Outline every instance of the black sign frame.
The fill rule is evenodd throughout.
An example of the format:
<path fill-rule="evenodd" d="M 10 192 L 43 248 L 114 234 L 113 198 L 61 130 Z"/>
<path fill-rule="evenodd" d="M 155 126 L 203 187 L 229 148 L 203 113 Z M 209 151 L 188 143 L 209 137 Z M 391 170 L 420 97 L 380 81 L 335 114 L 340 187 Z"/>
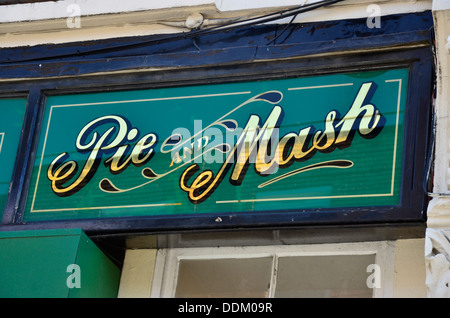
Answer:
<path fill-rule="evenodd" d="M 88 61 L 73 56 L 47 61 L 43 60 L 39 67 L 49 69 L 48 75 L 39 72 L 35 64 L 23 63 L 8 64 L 1 67 L 11 79 L 20 75 L 34 78 L 9 82 L 0 84 L 2 96 L 27 92 L 29 103 L 21 142 L 23 146 L 18 156 L 10 193 L 0 230 L 60 228 L 75 227 L 83 228 L 87 233 L 98 235 L 142 233 L 176 233 L 201 230 L 272 229 L 297 228 L 316 226 L 369 226 L 410 225 L 425 228 L 427 199 L 424 190 L 426 167 L 426 159 L 429 154 L 430 123 L 432 116 L 431 101 L 434 73 L 430 30 L 423 29 L 401 33 L 383 34 L 371 37 L 369 42 L 356 41 L 350 38 L 340 39 L 334 47 L 320 41 L 310 43 L 307 50 L 303 44 L 286 44 L 270 47 L 265 51 L 258 47 L 248 46 L 228 48 L 215 53 L 198 51 L 173 53 L 166 55 L 151 56 L 144 65 L 134 56 L 133 50 L 114 54 L 110 58 L 108 53 L 99 53 L 97 57 Z M 204 214 L 195 216 L 113 218 L 23 223 L 23 215 L 26 196 L 38 139 L 46 95 L 96 91 L 196 85 L 207 83 L 224 83 L 263 79 L 326 74 L 367 70 L 380 70 L 406 66 L 410 71 L 405 131 L 403 176 L 401 202 L 398 206 L 340 208 L 332 209 L 316 209 L 304 211 L 278 211 L 259 213 Z M 174 57 L 176 61 L 190 61 L 169 70 L 143 71 L 136 69 L 153 67 L 152 61 L 164 66 L 167 57 Z M 400 16 L 411 24 L 418 19 L 423 19 L 424 15 Z M 53 77 L 52 72 L 59 67 L 63 68 L 63 76 Z M 112 72 L 130 70 L 125 73 L 94 75 L 98 72 Z M 77 69 L 78 74 L 65 75 L 64 71 Z M 344 21 L 340 21 L 341 31 L 348 24 Z M 319 24 L 308 24 L 309 28 L 314 29 Z M 263 35 L 267 30 L 263 28 L 257 30 Z M 59 50 L 71 50 L 58 45 Z M 49 47 L 42 47 L 41 55 Z"/>

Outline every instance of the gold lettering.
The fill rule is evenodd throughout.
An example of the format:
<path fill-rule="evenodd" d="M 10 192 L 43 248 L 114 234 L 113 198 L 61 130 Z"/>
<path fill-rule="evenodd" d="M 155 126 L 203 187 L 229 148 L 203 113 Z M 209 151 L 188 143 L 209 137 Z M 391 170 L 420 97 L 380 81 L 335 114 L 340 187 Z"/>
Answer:
<path fill-rule="evenodd" d="M 209 170 L 201 172 L 196 176 L 190 186 L 186 185 L 188 181 L 200 168 L 197 164 L 192 165 L 185 170 L 180 179 L 180 188 L 188 193 L 188 198 L 194 203 L 201 203 L 214 192 L 232 163 L 232 158 L 236 155 L 236 161 L 230 177 L 230 182 L 235 185 L 239 185 L 243 180 L 249 164 L 254 163 L 255 170 L 260 174 L 267 174 L 272 173 L 279 168 L 285 168 L 295 161 L 304 161 L 310 158 L 316 151 L 325 152 L 332 152 L 336 146 L 349 146 L 353 140 L 354 132 L 358 131 L 365 138 L 370 138 L 380 130 L 384 123 L 378 110 L 371 104 L 365 104 L 373 83 L 363 83 L 351 107 L 342 119 L 338 119 L 338 112 L 333 110 L 326 115 L 324 122 L 324 130 L 318 130 L 312 133 L 312 126 L 301 129 L 298 134 L 291 132 L 279 138 L 277 134 L 279 123 L 283 109 L 278 105 L 274 106 L 271 112 L 262 126 L 260 126 L 260 118 L 256 115 L 251 115 L 237 142 L 216 176 Z M 273 154 L 268 154 L 269 150 Z"/>
<path fill-rule="evenodd" d="M 54 193 L 60 196 L 68 196 L 78 191 L 88 183 L 97 170 L 104 151 L 117 148 L 114 154 L 104 161 L 105 166 L 109 166 L 110 173 L 117 174 L 123 171 L 131 162 L 136 166 L 140 166 L 149 160 L 153 154 L 153 147 L 157 140 L 156 134 L 148 134 L 141 138 L 131 150 L 131 154 L 127 157 L 125 153 L 131 146 L 124 142 L 129 142 L 135 139 L 139 131 L 135 128 L 129 129 L 127 122 L 121 116 L 110 115 L 98 118 L 90 122 L 82 128 L 76 139 L 76 147 L 79 152 L 90 152 L 79 175 L 73 181 L 72 179 L 76 173 L 78 168 L 77 162 L 72 160 L 63 162 L 68 155 L 67 153 L 62 153 L 53 160 L 49 166 L 47 172 L 47 176 L 51 183 L 51 187 Z M 101 135 L 95 130 L 100 126 L 114 124 Z M 115 137 L 113 137 L 115 131 Z"/>
<path fill-rule="evenodd" d="M 372 82 L 367 83 L 363 83 L 350 109 L 342 119 L 335 127 L 341 127 L 340 131 L 336 139 L 336 144 L 345 144 L 349 140 L 350 134 L 353 129 L 356 120 L 363 112 L 364 114 L 360 121 L 358 129 L 359 133 L 364 136 L 370 134 L 378 125 L 380 123 L 381 115 L 378 111 L 375 111 L 375 107 L 371 104 L 367 104 L 363 105 L 372 87 Z M 373 123 L 370 127 L 369 125 L 372 120 Z"/>

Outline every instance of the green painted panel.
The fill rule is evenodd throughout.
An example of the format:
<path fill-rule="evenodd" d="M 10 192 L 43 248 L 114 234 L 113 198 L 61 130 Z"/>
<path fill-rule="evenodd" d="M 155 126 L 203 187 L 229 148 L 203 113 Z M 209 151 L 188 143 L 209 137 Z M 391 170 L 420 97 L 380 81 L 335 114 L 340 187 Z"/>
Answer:
<path fill-rule="evenodd" d="M 69 274 L 66 271 L 67 266 L 74 263 L 78 245 L 79 237 L 71 235 L 65 235 L 63 236 L 57 236 L 58 240 L 53 236 L 30 236 L 25 238 L 17 237 L 8 239 L 0 238 L 0 251 L 1 255 L 0 260 L 1 273 L 0 278 L 0 297 L 65 297 L 68 293 L 68 288 L 66 284 L 66 280 Z"/>
<path fill-rule="evenodd" d="M 0 99 L 0 111 L 2 115 L 0 118 L 0 164 L 2 168 L 0 170 L 0 217 L 3 213 L 7 198 L 17 153 L 23 123 L 27 100 L 23 98 L 13 98 L 11 99 Z"/>
<path fill-rule="evenodd" d="M 26 221 L 129 216 L 141 216 L 281 210 L 335 207 L 395 205 L 399 202 L 401 177 L 404 118 L 408 80 L 408 69 L 393 69 L 381 72 L 365 72 L 239 83 L 55 96 L 48 98 L 24 217 Z"/>
<path fill-rule="evenodd" d="M 120 278 L 120 271 L 102 251 L 96 247 L 94 243 L 83 233 L 80 238 L 80 240 L 76 262 L 80 269 L 80 279 L 81 279 L 79 288 L 71 288 L 69 292 L 69 297 L 72 298 L 112 298 L 117 296 Z"/>
<path fill-rule="evenodd" d="M 55 298 L 78 297 L 115 297 L 117 293 L 120 274 L 119 270 L 80 229 L 59 230 L 21 231 L 15 232 L 0 232 L 0 298 Z M 71 270 L 73 265 L 78 266 L 75 272 Z"/>

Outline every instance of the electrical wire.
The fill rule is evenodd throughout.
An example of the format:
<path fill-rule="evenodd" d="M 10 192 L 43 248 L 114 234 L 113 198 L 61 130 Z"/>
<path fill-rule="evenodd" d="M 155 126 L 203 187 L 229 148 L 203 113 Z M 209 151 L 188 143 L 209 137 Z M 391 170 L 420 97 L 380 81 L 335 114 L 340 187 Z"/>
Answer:
<path fill-rule="evenodd" d="M 300 14 L 343 1 L 345 0 L 324 0 L 322 1 L 308 4 L 267 14 L 261 16 L 249 18 L 242 20 L 233 21 L 207 28 L 200 28 L 194 29 L 189 32 L 178 33 L 176 34 L 144 41 L 137 43 L 120 45 L 112 47 L 97 49 L 83 51 L 79 50 L 75 53 L 68 53 L 44 57 L 16 60 L 15 60 L 8 63 L 29 62 L 79 57 L 86 57 L 90 55 L 110 53 L 125 50 L 143 47 L 153 44 L 158 44 L 190 38 L 197 38 L 202 36 L 214 34 L 222 32 L 226 32 L 240 28 L 271 22 L 290 17 L 294 17 L 288 25 L 292 24 L 292 23 L 296 16 Z"/>
<path fill-rule="evenodd" d="M 294 15 L 290 21 L 277 36 L 268 43 L 266 44 L 269 45 L 273 43 L 277 43 L 276 42 L 281 36 L 292 24 L 295 19 L 296 19 L 297 15 L 298 14 Z M 286 40 L 289 36 L 290 34 L 284 39 Z"/>

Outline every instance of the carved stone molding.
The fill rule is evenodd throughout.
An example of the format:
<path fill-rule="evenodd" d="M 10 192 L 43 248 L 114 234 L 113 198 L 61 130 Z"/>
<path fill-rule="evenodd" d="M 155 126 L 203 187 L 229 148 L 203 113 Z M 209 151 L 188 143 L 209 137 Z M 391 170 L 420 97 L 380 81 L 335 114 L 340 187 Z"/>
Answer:
<path fill-rule="evenodd" d="M 434 0 L 432 6 L 435 28 L 436 50 L 437 78 L 435 107 L 436 113 L 436 143 L 434 187 L 435 194 L 428 207 L 428 215 L 425 246 L 426 284 L 428 297 L 443 297 L 450 298 L 450 190 L 449 149 L 450 123 L 448 116 L 450 109 L 448 90 L 450 86 L 449 75 L 450 56 L 448 52 L 448 42 L 450 31 L 450 0 Z"/>
<path fill-rule="evenodd" d="M 444 298 L 442 297 L 450 298 L 450 230 L 445 230 L 427 229 L 426 233 L 425 248 L 426 281 L 427 291 L 428 297 L 438 298 Z"/>

